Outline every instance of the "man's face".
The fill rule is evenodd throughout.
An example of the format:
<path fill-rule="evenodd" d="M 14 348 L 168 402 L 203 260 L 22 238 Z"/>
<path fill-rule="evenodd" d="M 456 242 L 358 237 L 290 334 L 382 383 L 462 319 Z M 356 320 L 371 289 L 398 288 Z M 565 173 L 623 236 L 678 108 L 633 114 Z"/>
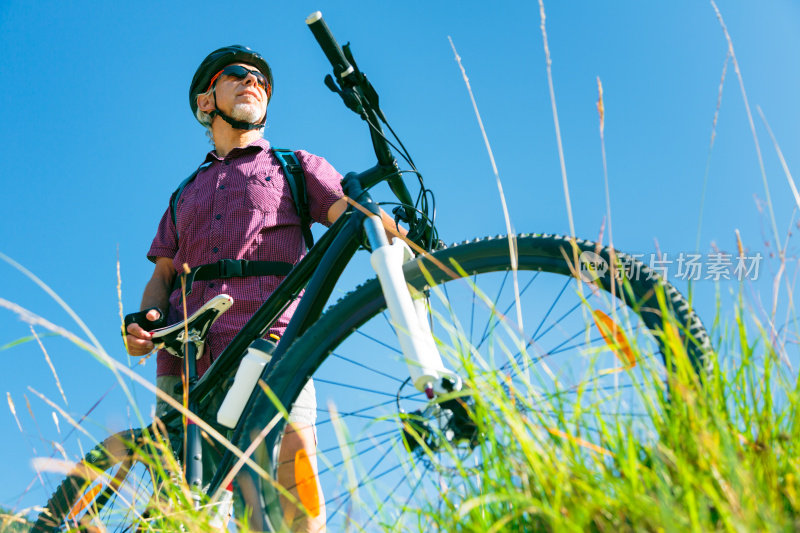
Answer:
<path fill-rule="evenodd" d="M 216 81 L 216 104 L 218 109 L 235 119 L 257 124 L 265 116 L 267 105 L 267 96 L 265 91 L 257 82 L 255 75 L 249 74 L 243 79 L 228 75 L 221 75 Z M 256 67 L 245 63 L 236 63 L 232 65 L 239 65 L 251 70 L 257 71 Z"/>

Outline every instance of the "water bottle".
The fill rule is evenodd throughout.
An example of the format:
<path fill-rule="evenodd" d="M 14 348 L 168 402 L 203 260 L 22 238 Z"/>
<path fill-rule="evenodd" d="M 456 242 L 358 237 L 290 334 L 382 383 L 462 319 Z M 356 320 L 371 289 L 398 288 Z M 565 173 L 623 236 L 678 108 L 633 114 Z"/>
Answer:
<path fill-rule="evenodd" d="M 238 422 L 246 404 L 274 350 L 276 346 L 274 341 L 262 339 L 257 339 L 251 343 L 237 370 L 232 386 L 227 393 L 217 414 L 217 422 L 229 428 L 234 428 Z"/>

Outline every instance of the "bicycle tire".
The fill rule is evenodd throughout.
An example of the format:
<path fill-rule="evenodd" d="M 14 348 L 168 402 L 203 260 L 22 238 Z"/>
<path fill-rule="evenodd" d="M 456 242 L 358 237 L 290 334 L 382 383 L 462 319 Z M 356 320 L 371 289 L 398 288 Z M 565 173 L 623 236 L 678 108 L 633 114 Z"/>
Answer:
<path fill-rule="evenodd" d="M 154 474 L 149 466 L 140 460 L 138 452 L 142 448 L 144 429 L 135 429 L 120 432 L 109 437 L 89 451 L 81 462 L 77 464 L 55 490 L 30 531 L 38 533 L 61 531 L 132 531 L 142 516 L 142 509 L 148 505 L 155 492 Z"/>
<path fill-rule="evenodd" d="M 355 438 L 346 440 L 348 447 L 368 446 L 362 450 L 368 454 L 383 453 L 383 449 L 398 451 L 383 440 L 385 433 L 372 427 L 387 427 L 384 422 L 392 423 L 391 416 L 377 404 L 366 409 L 349 402 L 349 395 L 361 394 L 361 389 L 379 389 L 378 380 L 390 384 L 394 376 L 390 371 L 360 374 L 360 366 L 353 366 L 353 351 L 342 353 L 342 343 L 354 337 L 362 338 L 364 334 L 361 329 L 375 322 L 380 326 L 381 319 L 373 320 L 384 312 L 385 302 L 378 281 L 372 279 L 345 296 L 327 310 L 320 319 L 279 358 L 271 366 L 265 381 L 284 406 L 292 405 L 307 378 L 312 377 L 317 388 L 318 413 L 328 411 L 319 389 L 326 387 L 336 391 L 340 384 L 321 376 L 322 368 L 338 365 L 331 373 L 344 378 L 351 369 L 355 380 L 361 380 L 338 408 L 341 418 L 351 422 L 367 416 L 371 419 L 360 430 L 372 432 L 365 437 L 363 432 L 349 431 Z M 658 299 L 663 294 L 664 307 L 682 335 L 686 352 L 695 369 L 703 368 L 711 351 L 708 336 L 699 318 L 677 290 L 644 264 L 622 253 L 599 247 L 590 241 L 576 240 L 577 253 L 594 253 L 610 265 L 613 257 L 637 268 L 639 275 L 623 287 L 612 282 L 613 270 L 609 269 L 602 273 L 591 271 L 587 273 L 597 277 L 590 286 L 616 292 L 616 298 L 605 292 L 610 304 L 610 313 L 627 309 L 624 313 L 643 323 L 628 331 L 655 345 L 648 349 L 660 352 L 662 364 L 665 352 L 662 331 L 665 321 Z M 493 287 L 501 282 L 493 280 L 505 275 L 497 295 L 502 292 L 511 270 L 508 237 L 498 236 L 465 242 L 436 252 L 434 257 L 452 269 L 457 263 L 464 275 L 474 281 L 492 278 Z M 518 253 L 518 270 L 535 280 L 542 273 L 553 274 L 554 280 L 564 280 L 565 287 L 580 274 L 573 265 L 574 251 L 569 238 L 556 235 L 525 234 L 516 236 L 515 243 Z M 326 467 L 320 467 L 320 478 L 325 496 L 328 526 L 336 530 L 335 521 L 349 495 L 328 494 L 323 476 L 345 468 L 333 448 L 338 442 L 324 442 L 321 435 L 319 441 L 321 462 L 328 454 Z M 381 516 L 371 507 L 366 511 L 355 508 L 350 502 L 346 517 L 338 516 L 348 526 L 368 531 L 377 519 L 390 530 L 401 530 L 405 527 L 396 510 L 381 509 Z M 431 262 L 418 259 L 405 265 L 404 270 L 408 284 L 419 290 L 425 289 L 430 283 L 447 291 L 451 275 L 437 268 Z M 282 511 L 275 502 L 279 500 L 268 482 L 261 487 L 265 502 L 274 502 L 266 510 L 270 524 L 281 524 Z M 254 427 L 271 418 L 277 411 L 269 401 L 261 400 L 256 409 L 249 411 L 248 422 Z M 543 338 L 565 321 L 566 313 L 550 326 L 547 317 L 553 315 L 554 306 L 550 306 L 531 339 Z M 282 426 L 272 431 L 265 442 L 265 450 L 271 450 L 274 465 Z M 584 333 L 587 343 L 577 347 L 576 351 L 597 345 L 597 351 L 603 351 L 603 342 L 591 337 L 592 325 L 586 325 Z M 400 509 L 409 503 L 391 493 L 401 490 L 392 480 L 393 488 L 383 489 L 390 494 L 379 506 L 385 506 L 390 497 Z M 376 471 L 375 467 L 388 456 L 384 454 L 370 470 L 365 467 L 361 470 L 377 477 L 384 475 L 385 470 Z M 330 417 L 317 423 L 317 432 L 324 425 L 334 426 Z M 385 338 L 380 338 L 378 346 L 392 339 L 390 323 Z M 494 301 L 495 309 L 487 314 L 497 316 L 499 296 Z M 401 439 L 399 430 L 392 436 L 394 445 Z M 412 496 L 423 479 L 421 474 L 416 486 L 410 490 Z M 474 329 L 471 325 L 469 345 L 475 347 L 472 338 Z M 562 299 L 565 289 L 561 288 L 556 300 Z M 374 376 L 374 381 L 365 382 L 365 376 Z M 284 524 L 272 527 L 276 530 L 286 528 Z M 374 510 L 369 518 L 360 516 Z M 395 395 L 400 398 L 403 384 Z M 577 321 L 587 323 L 585 315 Z M 372 359 L 381 359 L 375 354 Z M 355 488 L 366 486 L 360 483 Z"/>

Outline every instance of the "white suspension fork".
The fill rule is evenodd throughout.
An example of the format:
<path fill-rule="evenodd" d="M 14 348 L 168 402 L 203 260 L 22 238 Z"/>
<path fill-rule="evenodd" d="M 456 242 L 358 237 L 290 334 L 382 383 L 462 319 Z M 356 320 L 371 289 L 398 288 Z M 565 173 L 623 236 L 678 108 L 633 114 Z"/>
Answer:
<path fill-rule="evenodd" d="M 413 298 L 404 277 L 402 265 L 414 257 L 413 251 L 400 239 L 394 239 L 389 245 L 380 217 L 370 216 L 365 219 L 364 225 L 368 240 L 373 251 L 370 260 L 379 280 L 399 343 L 407 364 L 412 382 L 417 389 L 426 393 L 430 399 L 434 394 L 441 394 L 461 389 L 461 378 L 454 372 L 445 367 L 436 345 L 430 328 L 426 303 L 422 293 Z M 448 387 L 444 386 L 443 380 L 449 380 Z"/>

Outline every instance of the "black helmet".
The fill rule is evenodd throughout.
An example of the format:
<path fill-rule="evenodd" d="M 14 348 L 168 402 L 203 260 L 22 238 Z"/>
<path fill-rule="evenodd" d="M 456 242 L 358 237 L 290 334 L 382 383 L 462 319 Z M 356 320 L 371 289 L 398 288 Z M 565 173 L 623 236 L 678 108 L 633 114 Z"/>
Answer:
<path fill-rule="evenodd" d="M 191 82 L 189 96 L 192 113 L 196 118 L 197 108 L 197 96 L 207 91 L 212 78 L 216 74 L 226 66 L 238 62 L 245 63 L 255 66 L 267 79 L 269 86 L 267 92 L 268 103 L 271 96 L 273 84 L 273 79 L 270 67 L 264 58 L 258 53 L 245 46 L 237 45 L 231 45 L 216 50 L 208 55 L 199 66 Z"/>

